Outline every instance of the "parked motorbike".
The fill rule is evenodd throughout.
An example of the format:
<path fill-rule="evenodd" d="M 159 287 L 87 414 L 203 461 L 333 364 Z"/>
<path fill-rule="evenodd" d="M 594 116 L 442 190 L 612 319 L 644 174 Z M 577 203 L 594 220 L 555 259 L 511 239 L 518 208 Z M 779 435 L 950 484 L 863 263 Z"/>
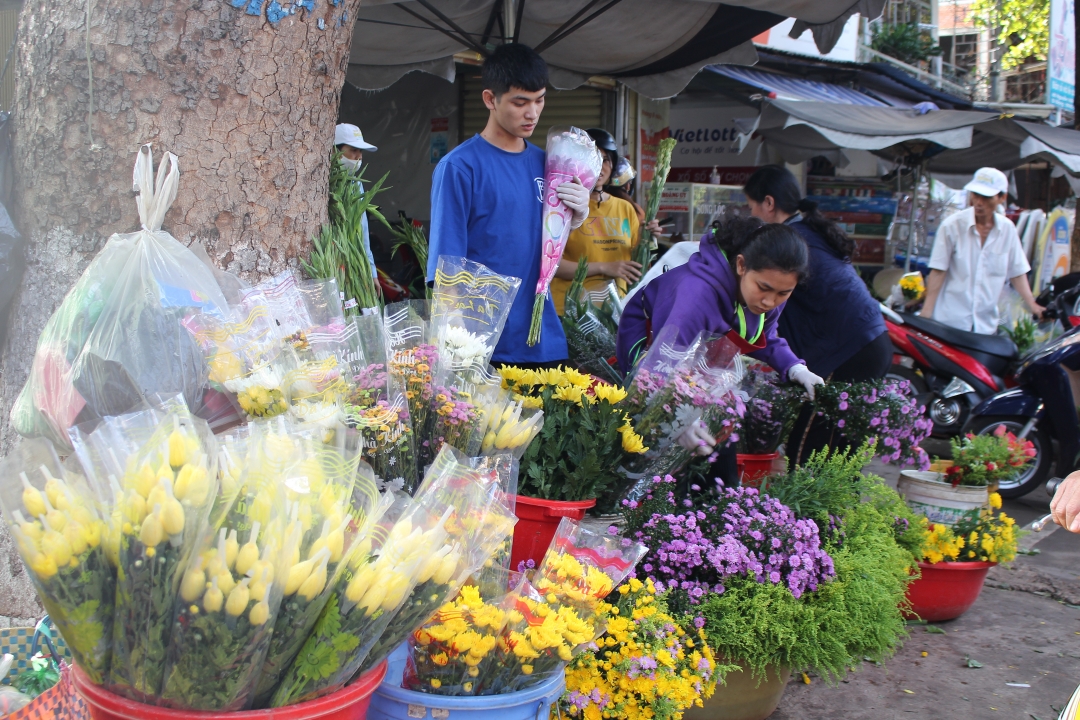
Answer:
<path fill-rule="evenodd" d="M 1017 347 L 1010 338 L 962 331 L 912 313 L 899 313 L 881 305 L 887 330 L 896 352 L 887 378 L 908 380 L 926 408 L 933 425 L 932 435 L 940 437 L 956 436 L 967 422 L 973 407 L 1006 387 L 1004 379 L 1010 366 L 1018 357 Z"/>
<path fill-rule="evenodd" d="M 1000 391 L 976 405 L 963 431 L 981 435 L 992 432 L 1001 424 L 1019 437 L 1032 441 L 1036 453 L 1033 462 L 1014 478 L 1000 483 L 999 492 L 1005 497 L 1013 498 L 1027 494 L 1043 483 L 1056 459 L 1058 475 L 1063 477 L 1078 468 L 1080 452 L 1080 420 L 1077 413 L 1077 401 L 1080 396 L 1080 315 L 1080 284 L 1055 297 L 1048 308 L 1048 314 L 1063 319 L 1063 324 L 1071 327 L 1063 334 L 1034 349 L 1022 359 L 1012 379 L 1016 386 Z"/>

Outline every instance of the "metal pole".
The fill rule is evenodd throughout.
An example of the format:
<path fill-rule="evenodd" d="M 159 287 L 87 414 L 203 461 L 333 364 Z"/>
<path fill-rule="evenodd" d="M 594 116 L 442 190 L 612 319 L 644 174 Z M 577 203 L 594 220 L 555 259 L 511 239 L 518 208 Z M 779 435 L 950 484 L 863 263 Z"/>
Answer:
<path fill-rule="evenodd" d="M 914 227 L 917 208 L 919 188 L 920 188 L 923 169 L 923 163 L 921 160 L 916 168 L 915 183 L 912 195 L 911 208 L 908 225 L 908 243 L 905 261 L 905 272 L 910 272 L 915 241 L 914 234 Z"/>
<path fill-rule="evenodd" d="M 514 0 L 504 0 L 503 11 L 505 34 L 504 42 L 507 43 L 513 42 L 517 34 L 515 25 L 517 17 L 515 7 Z"/>

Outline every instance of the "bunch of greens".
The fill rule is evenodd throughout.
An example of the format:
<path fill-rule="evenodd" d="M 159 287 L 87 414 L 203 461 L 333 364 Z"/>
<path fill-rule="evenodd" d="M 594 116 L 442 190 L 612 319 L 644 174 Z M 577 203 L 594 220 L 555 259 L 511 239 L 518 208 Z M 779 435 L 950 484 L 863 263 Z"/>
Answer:
<path fill-rule="evenodd" d="M 307 260 L 302 262 L 303 270 L 313 279 L 334 278 L 347 300 L 355 300 L 359 308 L 381 307 L 382 299 L 375 286 L 372 269 L 365 251 L 362 220 L 366 211 L 389 228 L 389 224 L 373 203 L 375 197 L 381 192 L 388 173 L 364 192 L 359 189 L 364 175 L 355 175 L 340 162 L 340 153 L 335 152 L 331 162 L 329 186 L 329 224 L 323 226 L 319 235 L 313 239 L 313 249 Z"/>
<path fill-rule="evenodd" d="M 641 264 L 642 277 L 648 271 L 655 259 L 656 244 L 651 232 L 645 227 L 655 219 L 659 208 L 660 201 L 671 165 L 671 159 L 674 147 L 678 142 L 673 138 L 664 138 L 658 144 L 653 180 L 650 186 L 646 207 L 645 219 L 641 226 L 641 237 L 633 252 L 633 260 Z"/>
<path fill-rule="evenodd" d="M 1018 351 L 1018 355 L 1022 357 L 1028 353 L 1035 344 L 1035 335 L 1038 329 L 1038 324 L 1030 317 L 1026 315 L 1022 315 L 1017 321 L 1013 328 L 1003 326 L 999 329 L 1006 335 L 1016 344 Z"/>
<path fill-rule="evenodd" d="M 569 350 L 571 362 L 581 370 L 615 383 L 623 383 L 623 378 L 615 364 L 616 337 L 600 318 L 584 285 L 588 269 L 588 260 L 583 256 L 579 261 L 574 279 L 567 291 L 562 322 Z"/>
<path fill-rule="evenodd" d="M 420 221 L 408 219 L 402 210 L 399 214 L 400 222 L 390 228 L 394 238 L 391 252 L 392 256 L 397 254 L 398 250 L 403 247 L 408 248 L 415 257 L 420 269 L 420 274 L 417 280 L 410 284 L 409 288 L 411 297 L 431 299 L 431 289 L 426 286 L 425 275 L 428 262 L 428 241 L 424 233 L 423 225 Z"/>

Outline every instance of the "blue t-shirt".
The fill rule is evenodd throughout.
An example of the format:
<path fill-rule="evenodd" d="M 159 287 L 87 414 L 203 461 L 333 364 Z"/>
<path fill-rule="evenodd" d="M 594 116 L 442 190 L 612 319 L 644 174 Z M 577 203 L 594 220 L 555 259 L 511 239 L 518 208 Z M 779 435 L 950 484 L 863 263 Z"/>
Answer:
<path fill-rule="evenodd" d="M 540 342 L 531 348 L 526 344 L 541 262 L 542 196 L 545 161 L 545 152 L 528 142 L 524 151 L 517 153 L 503 151 L 476 134 L 441 159 L 434 172 L 431 195 L 431 224 L 427 279 L 433 282 L 439 255 L 460 256 L 482 264 L 500 274 L 520 278 L 522 282 L 492 360 L 507 363 L 530 363 L 560 361 L 568 357 L 566 340 L 549 291 L 545 302 Z"/>

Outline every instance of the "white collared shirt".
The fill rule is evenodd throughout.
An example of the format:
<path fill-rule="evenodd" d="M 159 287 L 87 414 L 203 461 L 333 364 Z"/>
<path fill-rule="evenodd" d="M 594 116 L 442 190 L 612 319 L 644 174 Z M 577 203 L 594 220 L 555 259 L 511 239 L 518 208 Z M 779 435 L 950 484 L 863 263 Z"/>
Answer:
<path fill-rule="evenodd" d="M 933 312 L 934 320 L 958 329 L 984 334 L 996 334 L 999 320 L 998 301 L 1002 290 L 1011 279 L 1027 273 L 1030 269 L 1013 223 L 999 212 L 994 215 L 995 225 L 983 243 L 975 225 L 974 208 L 968 208 L 945 219 L 937 231 L 929 265 L 930 269 L 946 271 L 945 280 Z"/>

